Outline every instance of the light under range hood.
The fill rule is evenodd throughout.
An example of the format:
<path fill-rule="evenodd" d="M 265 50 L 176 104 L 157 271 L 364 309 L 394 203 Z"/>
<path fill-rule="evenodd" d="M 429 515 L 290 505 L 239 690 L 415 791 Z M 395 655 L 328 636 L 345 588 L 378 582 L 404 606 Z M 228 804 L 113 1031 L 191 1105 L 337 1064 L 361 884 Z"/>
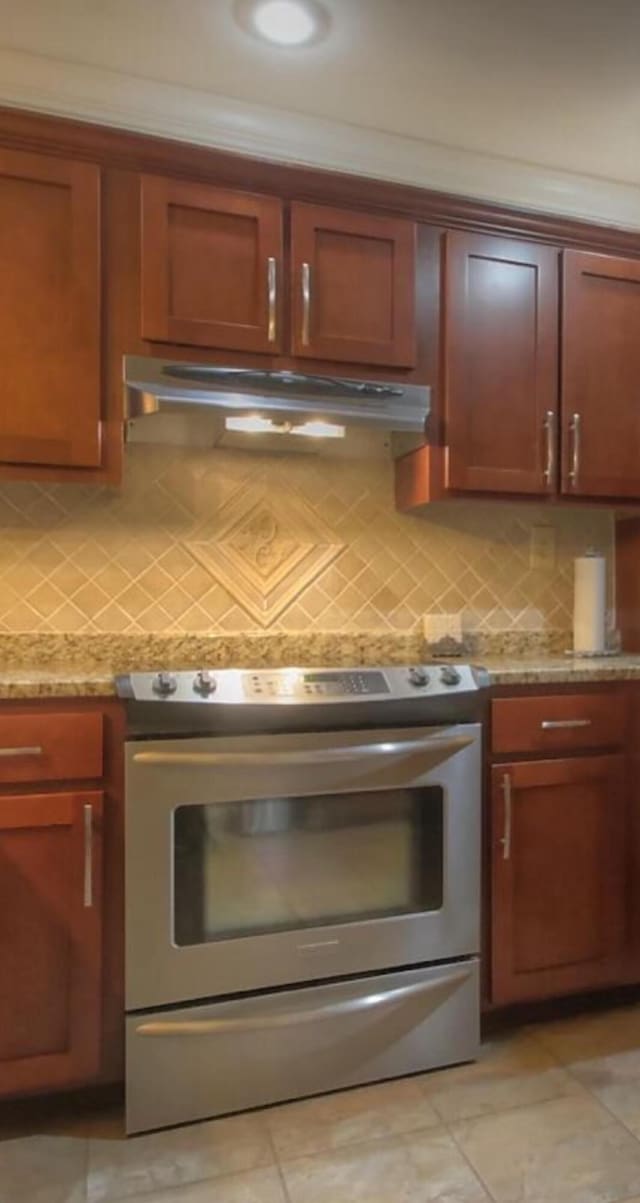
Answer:
<path fill-rule="evenodd" d="M 126 356 L 124 360 L 127 418 L 139 418 L 173 405 L 208 407 L 230 418 L 241 415 L 272 419 L 275 427 L 312 434 L 321 431 L 321 423 L 366 427 L 393 432 L 423 433 L 430 408 L 430 388 L 423 386 L 368 381 L 331 376 L 175 362 L 146 357 Z"/>

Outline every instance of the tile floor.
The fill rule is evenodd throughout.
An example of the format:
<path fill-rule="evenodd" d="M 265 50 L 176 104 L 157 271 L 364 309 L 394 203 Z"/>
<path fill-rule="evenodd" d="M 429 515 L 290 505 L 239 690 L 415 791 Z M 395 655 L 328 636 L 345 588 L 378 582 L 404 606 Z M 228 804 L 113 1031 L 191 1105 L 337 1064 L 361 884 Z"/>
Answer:
<path fill-rule="evenodd" d="M 477 1064 L 396 1081 L 125 1141 L 120 1114 L 58 1115 L 54 1121 L 13 1122 L 5 1116 L 0 1133 L 0 1203 L 312 1203 L 640 1203 L 640 1005 L 531 1027 L 487 1042 Z"/>

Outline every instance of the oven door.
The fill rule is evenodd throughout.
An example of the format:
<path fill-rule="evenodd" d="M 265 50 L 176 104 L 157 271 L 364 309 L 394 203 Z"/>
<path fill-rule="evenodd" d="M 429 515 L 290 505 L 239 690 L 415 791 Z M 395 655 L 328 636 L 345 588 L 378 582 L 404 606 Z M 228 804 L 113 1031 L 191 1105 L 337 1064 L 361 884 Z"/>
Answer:
<path fill-rule="evenodd" d="M 447 727 L 162 740 L 127 743 L 126 773 L 126 993 L 128 1010 L 473 955 L 479 950 L 481 727 L 477 723 Z"/>

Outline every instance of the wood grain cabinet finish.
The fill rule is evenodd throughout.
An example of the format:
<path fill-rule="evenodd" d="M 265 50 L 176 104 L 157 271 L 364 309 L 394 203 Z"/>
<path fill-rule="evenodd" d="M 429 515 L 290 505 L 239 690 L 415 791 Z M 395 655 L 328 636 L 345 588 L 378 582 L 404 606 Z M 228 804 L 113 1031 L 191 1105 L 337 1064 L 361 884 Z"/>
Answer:
<path fill-rule="evenodd" d="M 295 202 L 291 207 L 292 354 L 303 358 L 408 368 L 416 363 L 415 271 L 416 251 L 416 226 L 412 221 Z"/>
<path fill-rule="evenodd" d="M 95 780 L 103 777 L 103 715 L 99 712 L 80 709 L 76 712 L 50 713 L 37 706 L 30 711 L 15 713 L 0 713 L 0 785 L 28 784 L 69 780 Z"/>
<path fill-rule="evenodd" d="M 495 699 L 491 705 L 491 744 L 493 754 L 501 756 L 524 754 L 554 755 L 587 749 L 622 748 L 626 746 L 629 730 L 629 708 L 627 692 L 622 688 L 618 693 L 614 688 L 600 693 L 589 692 L 578 694 L 554 694 Z"/>
<path fill-rule="evenodd" d="M 95 468 L 101 464 L 101 400 L 100 169 L 94 165 L 45 155 L 0 149 L 0 328 L 2 332 L 2 402 L 0 406 L 0 464 Z"/>
<path fill-rule="evenodd" d="M 448 232 L 445 237 L 443 312 L 443 391 L 447 452 L 446 486 L 452 490 L 537 495 L 553 494 L 557 486 L 556 419 L 558 404 L 558 254 L 553 248 L 471 233 Z"/>
<path fill-rule="evenodd" d="M 492 932 L 491 937 L 492 1001 L 501 1004 L 536 999 L 596 988 L 622 980 L 626 935 L 627 880 L 627 814 L 624 757 L 615 755 L 521 762 L 495 766 L 492 771 Z"/>
<path fill-rule="evenodd" d="M 282 203 L 275 198 L 222 190 L 209 185 L 154 176 L 141 177 L 141 238 L 142 337 L 151 341 L 251 352 L 277 353 L 282 347 Z"/>
<path fill-rule="evenodd" d="M 0 1096 L 60 1088 L 88 1081 L 99 1072 L 101 1055 L 102 881 L 101 833 L 103 798 L 101 791 L 0 796 L 0 923 L 1 973 L 0 998 Z"/>
<path fill-rule="evenodd" d="M 640 261 L 566 250 L 563 256 L 562 389 L 562 419 L 563 453 L 562 490 L 564 494 L 587 497 L 640 498 Z"/>

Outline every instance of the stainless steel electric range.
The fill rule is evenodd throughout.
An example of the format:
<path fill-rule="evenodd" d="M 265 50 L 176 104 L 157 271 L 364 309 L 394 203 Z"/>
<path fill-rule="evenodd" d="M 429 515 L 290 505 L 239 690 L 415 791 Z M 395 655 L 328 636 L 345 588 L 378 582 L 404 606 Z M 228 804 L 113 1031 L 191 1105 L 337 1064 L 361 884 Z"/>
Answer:
<path fill-rule="evenodd" d="M 135 674 L 118 680 L 118 693 L 127 699 L 126 798 L 126 896 L 127 1130 L 142 1131 L 471 1059 L 476 1055 L 479 1029 L 478 974 L 480 891 L 481 743 L 484 673 L 468 666 L 447 664 L 401 668 L 303 669 Z"/>

